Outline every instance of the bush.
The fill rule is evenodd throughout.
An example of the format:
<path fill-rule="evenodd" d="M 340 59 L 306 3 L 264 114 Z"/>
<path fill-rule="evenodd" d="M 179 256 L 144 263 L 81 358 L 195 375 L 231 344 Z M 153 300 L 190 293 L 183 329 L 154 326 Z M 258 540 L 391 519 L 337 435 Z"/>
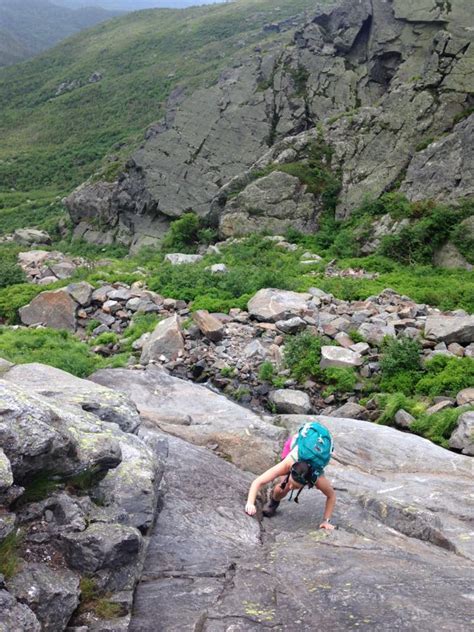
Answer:
<path fill-rule="evenodd" d="M 322 373 L 322 380 L 329 385 L 324 391 L 323 395 L 327 396 L 337 392 L 344 393 L 353 391 L 357 381 L 357 375 L 354 369 L 346 368 L 331 367 L 323 370 Z"/>
<path fill-rule="evenodd" d="M 285 365 L 290 369 L 292 376 L 301 382 L 310 377 L 316 378 L 321 376 L 320 362 L 321 358 L 321 348 L 324 343 L 323 339 L 319 336 L 315 336 L 307 332 L 303 332 L 294 336 L 289 336 L 285 338 L 284 355 Z"/>
<path fill-rule="evenodd" d="M 378 405 L 383 410 L 377 421 L 377 423 L 385 425 L 391 425 L 394 423 L 395 415 L 400 409 L 403 409 L 414 416 L 420 415 L 426 407 L 426 405 L 408 397 L 402 393 L 396 393 L 392 394 L 384 394 L 377 396 Z"/>
<path fill-rule="evenodd" d="M 45 290 L 45 287 L 31 284 L 25 284 L 17 284 L 1 289 L 0 290 L 0 319 L 4 319 L 7 323 L 14 324 L 18 319 L 18 309 L 29 303 L 36 295 Z"/>
<path fill-rule="evenodd" d="M 198 235 L 200 228 L 200 219 L 195 213 L 186 213 L 180 218 L 172 222 L 168 231 L 162 243 L 162 250 L 165 252 L 184 252 L 186 253 L 195 252 L 199 241 Z"/>
<path fill-rule="evenodd" d="M 446 448 L 449 448 L 449 439 L 457 425 L 459 416 L 465 412 L 470 410 L 474 410 L 474 406 L 464 406 L 462 407 L 445 409 L 432 415 L 423 414 L 413 422 L 410 428 L 411 431 L 424 437 Z"/>
<path fill-rule="evenodd" d="M 11 285 L 25 283 L 26 281 L 26 277 L 23 271 L 17 263 L 15 259 L 5 258 L 7 259 L 0 260 L 0 288 L 4 288 Z"/>
<path fill-rule="evenodd" d="M 441 395 L 454 396 L 461 390 L 474 384 L 474 359 L 469 357 L 457 358 L 440 354 L 425 363 L 426 374 L 416 383 L 415 392 L 418 393 L 433 396 Z"/>
<path fill-rule="evenodd" d="M 130 324 L 123 333 L 123 340 L 121 346 L 122 351 L 126 351 L 131 352 L 133 343 L 141 337 L 145 333 L 153 331 L 161 318 L 155 314 L 136 314 L 133 318 Z"/>
<path fill-rule="evenodd" d="M 86 377 L 96 370 L 111 365 L 108 361 L 97 355 L 92 353 L 87 344 L 80 342 L 69 332 L 45 328 L 41 329 L 22 329 L 14 330 L 4 327 L 0 327 L 0 356 L 12 362 L 20 364 L 24 363 L 37 362 L 45 364 L 61 369 L 79 377 Z M 113 362 L 117 362 L 117 358 L 113 358 Z M 122 359 L 122 365 L 126 364 Z"/>
<path fill-rule="evenodd" d="M 14 576 L 19 568 L 21 562 L 18 551 L 22 538 L 20 531 L 16 530 L 6 536 L 0 544 L 0 572 L 7 580 Z"/>
<path fill-rule="evenodd" d="M 399 338 L 385 337 L 382 347 L 382 353 L 380 363 L 382 374 L 380 385 L 382 390 L 390 392 L 395 392 L 399 391 L 405 394 L 409 394 L 413 391 L 414 385 L 422 372 L 421 359 L 421 346 L 417 341 L 401 335 Z"/>
<path fill-rule="evenodd" d="M 275 375 L 275 368 L 273 364 L 269 361 L 265 361 L 259 368 L 259 379 L 262 381 L 272 382 Z"/>

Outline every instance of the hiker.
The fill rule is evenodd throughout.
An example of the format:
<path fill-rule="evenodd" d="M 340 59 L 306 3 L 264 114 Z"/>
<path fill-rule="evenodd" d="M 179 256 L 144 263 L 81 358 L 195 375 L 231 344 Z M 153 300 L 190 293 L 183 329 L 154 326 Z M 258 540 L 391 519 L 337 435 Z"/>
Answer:
<path fill-rule="evenodd" d="M 324 468 L 330 460 L 333 448 L 331 435 L 323 425 L 316 422 L 309 422 L 301 428 L 297 434 L 287 440 L 281 455 L 283 461 L 269 469 L 254 480 L 250 486 L 245 511 L 250 516 L 255 515 L 256 511 L 255 501 L 259 490 L 262 486 L 279 478 L 279 482 L 273 488 L 270 500 L 263 509 L 263 516 L 272 517 L 275 513 L 282 499 L 290 492 L 298 491 L 294 500 L 298 503 L 298 497 L 305 485 L 319 489 L 326 497 L 326 503 L 320 528 L 332 530 L 331 518 L 336 500 L 336 496 L 332 485 L 324 475 Z"/>

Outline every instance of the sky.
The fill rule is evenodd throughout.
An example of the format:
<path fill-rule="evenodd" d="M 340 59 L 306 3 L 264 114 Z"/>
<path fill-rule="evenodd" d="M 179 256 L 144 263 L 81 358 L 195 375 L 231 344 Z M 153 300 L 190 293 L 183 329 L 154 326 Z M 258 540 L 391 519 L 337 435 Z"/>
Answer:
<path fill-rule="evenodd" d="M 189 6 L 203 4 L 208 4 L 225 1 L 227 0 L 50 0 L 54 3 L 73 8 L 84 6 L 97 6 L 108 9 L 133 11 L 134 10 L 159 7 L 182 8 Z"/>

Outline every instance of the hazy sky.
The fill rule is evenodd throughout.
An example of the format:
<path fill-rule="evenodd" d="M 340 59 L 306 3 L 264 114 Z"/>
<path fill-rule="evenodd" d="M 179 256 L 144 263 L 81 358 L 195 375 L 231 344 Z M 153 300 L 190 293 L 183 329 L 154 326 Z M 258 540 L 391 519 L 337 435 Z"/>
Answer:
<path fill-rule="evenodd" d="M 73 8 L 84 6 L 99 6 L 108 9 L 131 10 L 135 10 L 158 7 L 183 8 L 188 6 L 213 3 L 227 1 L 225 0 L 49 0 L 53 3 Z"/>

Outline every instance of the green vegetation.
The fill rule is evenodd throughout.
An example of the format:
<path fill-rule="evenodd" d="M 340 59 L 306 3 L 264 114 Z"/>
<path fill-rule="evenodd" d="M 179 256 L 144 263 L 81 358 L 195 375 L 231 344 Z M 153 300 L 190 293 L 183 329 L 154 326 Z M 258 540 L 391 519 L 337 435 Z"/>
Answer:
<path fill-rule="evenodd" d="M 321 337 L 312 334 L 308 332 L 303 332 L 294 336 L 287 336 L 285 341 L 284 352 L 284 358 L 286 366 L 290 369 L 293 377 L 301 382 L 309 378 L 315 378 L 321 376 L 321 370 L 319 365 L 321 358 L 321 348 L 325 343 Z"/>
<path fill-rule="evenodd" d="M 425 363 L 425 374 L 417 383 L 415 389 L 416 393 L 432 396 L 442 395 L 455 396 L 460 390 L 474 385 L 474 358 L 467 357 L 457 358 L 440 354 Z"/>
<path fill-rule="evenodd" d="M 432 415 L 425 414 L 421 414 L 411 426 L 412 431 L 446 448 L 449 447 L 449 439 L 457 424 L 459 416 L 470 410 L 474 410 L 474 406 L 464 406 L 462 407 L 445 409 Z"/>
<path fill-rule="evenodd" d="M 82 577 L 80 581 L 80 602 L 78 610 L 79 615 L 91 612 L 102 619 L 112 619 L 123 615 L 122 608 L 119 604 L 111 601 L 108 593 L 106 594 L 99 588 L 95 579 L 88 577 Z"/>
<path fill-rule="evenodd" d="M 55 476 L 54 472 L 41 472 L 23 483 L 25 490 L 16 503 L 16 507 L 20 507 L 31 502 L 37 502 L 42 500 L 49 496 L 61 486 L 61 481 Z"/>
<path fill-rule="evenodd" d="M 0 574 L 9 579 L 14 576 L 19 569 L 21 562 L 18 550 L 21 544 L 22 537 L 20 530 L 15 530 L 0 542 Z"/>
<path fill-rule="evenodd" d="M 80 342 L 70 333 L 63 330 L 43 329 L 25 329 L 14 330 L 4 327 L 0 327 L 0 356 L 16 364 L 35 362 L 47 364 L 68 372 L 79 377 L 86 377 L 96 370 L 109 366 L 123 366 L 127 360 L 122 356 L 115 356 L 109 359 L 105 359 L 91 352 L 87 344 Z"/>
<path fill-rule="evenodd" d="M 209 243 L 216 238 L 216 233 L 211 229 L 204 227 L 201 218 L 193 213 L 185 213 L 182 217 L 172 222 L 168 231 L 162 243 L 161 248 L 162 252 L 171 252 L 192 253 L 196 252 L 198 245 L 205 243 Z"/>
<path fill-rule="evenodd" d="M 418 341 L 412 339 L 407 337 L 400 336 L 400 338 L 386 337 L 382 346 L 382 352 L 380 364 L 382 373 L 382 378 L 380 384 L 382 390 L 388 392 L 399 392 L 407 394 L 412 392 L 414 383 L 419 379 L 422 370 L 421 361 L 421 346 Z"/>
<path fill-rule="evenodd" d="M 402 393 L 395 393 L 393 394 L 382 394 L 377 396 L 378 404 L 382 412 L 377 421 L 379 423 L 385 425 L 391 425 L 394 423 L 395 415 L 401 408 L 415 417 L 421 415 L 427 407 L 426 404 L 416 399 L 410 398 Z"/>
<path fill-rule="evenodd" d="M 135 314 L 129 326 L 125 330 L 122 335 L 121 346 L 122 351 L 127 352 L 131 352 L 132 350 L 133 343 L 137 340 L 144 334 L 153 331 L 161 318 L 155 314 Z"/>
<path fill-rule="evenodd" d="M 322 373 L 322 381 L 328 385 L 322 393 L 326 397 L 335 393 L 343 393 L 352 392 L 357 382 L 357 375 L 355 369 L 349 368 L 330 367 L 323 370 Z"/>
<path fill-rule="evenodd" d="M 17 263 L 16 257 L 14 258 L 5 258 L 0 261 L 0 288 L 4 288 L 13 285 L 24 283 L 26 280 L 25 274 Z"/>

